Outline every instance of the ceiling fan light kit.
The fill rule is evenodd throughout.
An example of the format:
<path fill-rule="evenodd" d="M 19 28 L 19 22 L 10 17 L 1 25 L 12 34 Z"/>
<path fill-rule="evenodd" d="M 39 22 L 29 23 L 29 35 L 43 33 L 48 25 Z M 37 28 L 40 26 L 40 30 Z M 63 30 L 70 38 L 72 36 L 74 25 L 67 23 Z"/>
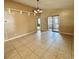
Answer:
<path fill-rule="evenodd" d="M 39 14 L 41 14 L 43 12 L 42 9 L 40 9 L 38 5 L 39 1 L 40 0 L 37 0 L 37 6 L 35 10 L 34 8 L 34 13 Z"/>

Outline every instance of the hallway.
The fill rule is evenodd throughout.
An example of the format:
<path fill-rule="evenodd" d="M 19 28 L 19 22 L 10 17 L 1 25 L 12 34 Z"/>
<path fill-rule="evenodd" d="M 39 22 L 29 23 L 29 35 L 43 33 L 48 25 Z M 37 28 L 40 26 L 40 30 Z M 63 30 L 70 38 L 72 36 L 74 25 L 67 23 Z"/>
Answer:
<path fill-rule="evenodd" d="M 30 35 L 15 39 L 16 40 L 10 40 L 12 41 L 5 42 L 5 59 L 73 59 L 73 38 L 74 37 L 65 35 L 55 32 L 49 31 L 45 32 L 37 31 L 37 33 L 30 34 Z"/>

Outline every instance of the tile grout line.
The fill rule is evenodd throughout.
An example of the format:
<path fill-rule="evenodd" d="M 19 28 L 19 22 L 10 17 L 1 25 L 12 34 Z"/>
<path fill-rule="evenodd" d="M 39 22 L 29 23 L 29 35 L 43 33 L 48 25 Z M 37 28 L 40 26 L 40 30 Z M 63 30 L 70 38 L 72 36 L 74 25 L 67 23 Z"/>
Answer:
<path fill-rule="evenodd" d="M 46 51 L 48 51 L 44 53 L 44 54 L 48 52 L 49 48 L 53 45 L 51 44 L 47 49 Z M 44 56 L 40 56 L 42 57 Z M 52 41 L 52 43 L 53 43 L 53 42 Z M 43 58 L 41 58 L 41 59 L 42 59 Z"/>
<path fill-rule="evenodd" d="M 20 57 L 22 59 L 22 57 L 16 49 L 13 44 L 12 44 L 14 48 Z"/>
<path fill-rule="evenodd" d="M 22 43 L 22 44 L 28 48 L 29 48 L 32 53 L 40 58 L 40 57 L 33 52 L 36 50 L 33 51 L 27 46 L 26 45 Z M 20 46 L 19 45 L 19 47 L 20 47 Z M 15 49 L 16 49 L 16 48 L 15 47 Z M 30 55 L 31 55 L 31 54 L 30 53 Z"/>

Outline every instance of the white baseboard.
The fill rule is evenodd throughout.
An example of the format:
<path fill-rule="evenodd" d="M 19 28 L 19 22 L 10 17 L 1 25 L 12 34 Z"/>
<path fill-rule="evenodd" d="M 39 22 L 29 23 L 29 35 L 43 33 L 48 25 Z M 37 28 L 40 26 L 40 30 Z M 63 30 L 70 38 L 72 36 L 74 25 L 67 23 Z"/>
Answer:
<path fill-rule="evenodd" d="M 15 39 L 18 38 L 22 37 L 26 35 L 28 35 L 36 32 L 34 31 L 32 32 L 31 32 L 23 34 L 10 38 L 6 40 L 3 41 L 5 42 L 10 41 Z"/>
<path fill-rule="evenodd" d="M 73 34 L 71 33 L 61 32 L 59 33 L 69 35 L 73 36 Z"/>

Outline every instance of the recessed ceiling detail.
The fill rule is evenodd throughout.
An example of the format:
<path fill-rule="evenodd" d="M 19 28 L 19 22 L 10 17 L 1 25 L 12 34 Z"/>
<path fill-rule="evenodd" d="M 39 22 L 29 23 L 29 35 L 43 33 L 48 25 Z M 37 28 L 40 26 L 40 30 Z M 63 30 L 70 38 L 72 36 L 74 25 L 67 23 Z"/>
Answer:
<path fill-rule="evenodd" d="M 40 3 L 39 7 L 43 9 L 50 9 L 63 8 L 72 8 L 74 4 L 74 0 L 40 0 L 39 3 Z M 36 8 L 37 1 L 35 0 L 14 0 L 12 1 L 18 2 L 22 4 L 28 5 Z"/>

